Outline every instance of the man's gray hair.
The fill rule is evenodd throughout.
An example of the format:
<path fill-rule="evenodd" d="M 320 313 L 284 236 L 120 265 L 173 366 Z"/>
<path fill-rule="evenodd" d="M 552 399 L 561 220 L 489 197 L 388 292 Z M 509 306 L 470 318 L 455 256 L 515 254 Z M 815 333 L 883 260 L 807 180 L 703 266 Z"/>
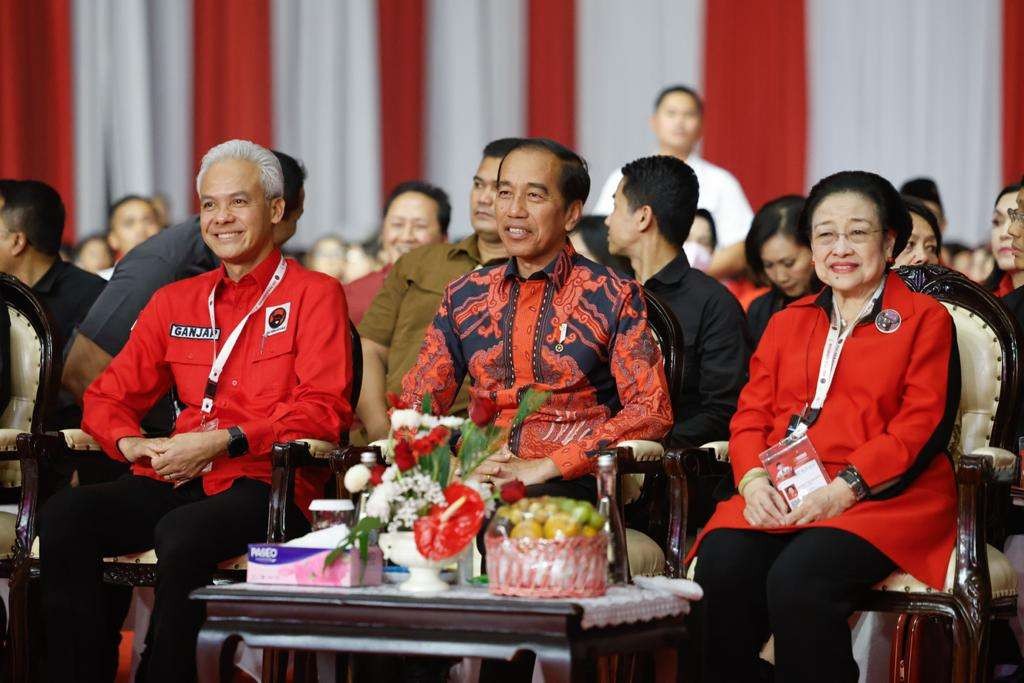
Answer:
<path fill-rule="evenodd" d="M 201 184 L 206 172 L 215 164 L 222 161 L 234 159 L 252 162 L 260 169 L 260 182 L 267 200 L 282 197 L 284 188 L 283 174 L 279 160 L 271 151 L 251 141 L 238 139 L 232 139 L 214 146 L 203 156 L 196 180 L 197 193 L 201 193 Z"/>

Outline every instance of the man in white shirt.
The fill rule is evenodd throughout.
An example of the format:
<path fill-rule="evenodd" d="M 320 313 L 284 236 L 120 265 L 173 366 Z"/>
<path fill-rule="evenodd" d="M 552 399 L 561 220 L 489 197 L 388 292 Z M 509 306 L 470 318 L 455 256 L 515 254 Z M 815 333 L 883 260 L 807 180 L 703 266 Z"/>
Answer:
<path fill-rule="evenodd" d="M 714 217 L 718 239 L 718 247 L 707 270 L 709 275 L 720 278 L 733 277 L 741 274 L 746 266 L 743 243 L 754 215 L 738 181 L 731 173 L 701 158 L 694 152 L 702 136 L 703 104 L 698 94 L 690 88 L 675 84 L 662 90 L 657 97 L 650 124 L 659 144 L 658 154 L 676 157 L 685 162 L 694 170 L 698 180 L 700 192 L 698 207 L 709 210 Z M 605 182 L 592 213 L 606 215 L 612 213 L 614 195 L 622 176 L 621 169 L 616 169 Z"/>

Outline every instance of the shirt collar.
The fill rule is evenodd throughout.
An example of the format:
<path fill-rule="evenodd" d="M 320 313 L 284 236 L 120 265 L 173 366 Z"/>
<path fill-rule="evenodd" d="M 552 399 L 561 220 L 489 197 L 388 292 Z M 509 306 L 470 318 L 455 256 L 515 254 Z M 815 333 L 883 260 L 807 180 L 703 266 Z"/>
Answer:
<path fill-rule="evenodd" d="M 562 249 L 554 259 L 540 271 L 531 275 L 529 279 L 536 279 L 545 278 L 550 280 L 557 289 L 562 287 L 572 269 L 577 255 L 570 242 L 567 238 Z M 504 279 L 521 278 L 518 271 L 516 258 L 510 258 L 505 268 Z"/>
<path fill-rule="evenodd" d="M 673 259 L 654 275 L 649 279 L 656 280 L 665 285 L 672 285 L 681 281 L 686 275 L 690 271 L 691 267 L 684 252 L 680 250 L 677 256 Z"/>
<path fill-rule="evenodd" d="M 475 233 L 467 237 L 452 245 L 450 255 L 455 255 L 461 253 L 468 255 L 474 262 L 478 264 L 482 263 L 479 247 L 477 234 Z"/>
<path fill-rule="evenodd" d="M 262 289 L 266 287 L 274 273 L 281 259 L 281 252 L 276 246 L 267 257 L 253 268 L 252 270 L 240 279 L 237 285 L 254 285 Z M 223 263 L 220 266 L 221 282 L 235 284 L 228 276 L 227 272 Z"/>
<path fill-rule="evenodd" d="M 35 284 L 32 288 L 34 292 L 43 293 L 50 293 L 55 285 L 60 273 L 68 264 L 58 257 L 46 272 Z"/>
<path fill-rule="evenodd" d="M 882 310 L 889 309 L 896 309 L 905 321 L 916 309 L 911 291 L 899 276 L 893 270 L 888 270 L 885 276 L 884 285 L 882 296 L 877 299 L 870 313 L 860 320 L 858 324 L 875 319 Z M 817 306 L 823 309 L 827 317 L 831 316 L 833 296 L 831 287 L 825 286 L 818 295 L 809 295 L 790 304 L 792 306 Z"/>

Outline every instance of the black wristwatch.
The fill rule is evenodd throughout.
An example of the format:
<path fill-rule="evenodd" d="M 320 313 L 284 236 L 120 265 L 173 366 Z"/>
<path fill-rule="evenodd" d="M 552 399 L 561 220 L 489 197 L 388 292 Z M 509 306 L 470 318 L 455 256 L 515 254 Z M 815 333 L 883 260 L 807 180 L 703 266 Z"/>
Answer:
<path fill-rule="evenodd" d="M 229 437 L 227 448 L 228 457 L 234 458 L 242 456 L 249 452 L 249 444 L 246 436 L 242 429 L 237 426 L 233 426 L 228 429 Z"/>
<path fill-rule="evenodd" d="M 839 472 L 837 476 L 848 484 L 851 488 L 858 502 L 868 497 L 870 492 L 864 480 L 858 471 L 852 466 L 848 466 Z"/>

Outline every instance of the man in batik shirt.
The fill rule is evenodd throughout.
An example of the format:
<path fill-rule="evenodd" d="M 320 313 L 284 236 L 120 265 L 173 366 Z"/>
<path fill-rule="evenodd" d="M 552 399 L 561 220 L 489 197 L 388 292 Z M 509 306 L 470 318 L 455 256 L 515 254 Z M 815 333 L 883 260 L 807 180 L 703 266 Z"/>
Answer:
<path fill-rule="evenodd" d="M 595 452 L 625 439 L 661 439 L 673 422 L 661 352 L 649 329 L 641 285 L 576 254 L 567 238 L 579 219 L 591 184 L 584 161 L 570 150 L 548 139 L 524 140 L 504 157 L 499 169 L 496 218 L 500 236 L 511 258 L 508 263 L 475 270 L 449 284 L 416 362 L 403 381 L 403 399 L 417 407 L 426 392 L 432 395 L 434 413 L 447 411 L 467 373 L 471 382 L 471 401 L 491 400 L 497 405 L 499 425 L 510 423 L 527 388 L 551 392 L 551 398 L 510 435 L 508 444 L 478 469 L 475 476 L 498 485 L 515 478 L 524 482 L 530 495 L 549 494 L 593 499 Z"/>

